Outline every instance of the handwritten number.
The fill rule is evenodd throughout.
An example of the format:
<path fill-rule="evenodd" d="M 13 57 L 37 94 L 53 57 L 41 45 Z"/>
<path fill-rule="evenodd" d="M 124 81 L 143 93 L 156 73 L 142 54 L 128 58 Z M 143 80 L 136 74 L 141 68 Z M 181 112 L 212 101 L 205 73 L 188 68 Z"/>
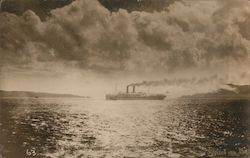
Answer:
<path fill-rule="evenodd" d="M 36 156 L 37 155 L 35 150 L 33 149 L 27 149 L 26 152 L 27 155 L 30 156 Z"/>

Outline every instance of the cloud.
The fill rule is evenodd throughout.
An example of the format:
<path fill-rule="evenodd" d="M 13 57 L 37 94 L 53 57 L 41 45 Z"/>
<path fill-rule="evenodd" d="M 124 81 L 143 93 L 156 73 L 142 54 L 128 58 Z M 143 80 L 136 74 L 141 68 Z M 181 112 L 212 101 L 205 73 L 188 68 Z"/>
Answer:
<path fill-rule="evenodd" d="M 0 53 L 1 57 L 0 62 L 2 67 L 6 66 L 22 68 L 41 69 L 47 65 L 53 63 L 59 63 L 65 67 L 69 67 L 85 71 L 95 71 L 105 73 L 109 72 L 116 73 L 116 72 L 147 73 L 158 72 L 159 74 L 166 73 L 171 73 L 193 69 L 208 70 L 215 68 L 220 69 L 222 74 L 227 66 L 224 62 L 240 65 L 244 69 L 242 73 L 247 73 L 247 65 L 249 57 L 250 47 L 250 35 L 248 29 L 250 25 L 250 7 L 248 1 L 239 0 L 185 1 L 175 2 L 161 11 L 152 13 L 141 11 L 128 12 L 127 10 L 120 9 L 116 12 L 111 12 L 102 6 L 98 1 L 77 0 L 69 5 L 59 9 L 51 10 L 51 17 L 48 17 L 44 22 L 32 11 L 27 11 L 21 16 L 5 13 L 0 13 L 0 21 L 4 21 L 0 26 L 1 37 L 0 38 Z"/>
<path fill-rule="evenodd" d="M 26 11 L 30 9 L 31 10 L 35 12 L 38 16 L 44 20 L 49 16 L 50 16 L 50 11 L 56 8 L 60 8 L 70 4 L 70 3 L 74 1 L 75 0 L 0 0 L 0 11 L 12 13 L 19 15 L 21 15 Z M 174 2 L 179 0 L 144 0 L 140 1 L 136 0 L 98 0 L 103 6 L 112 11 L 118 11 L 120 8 L 128 10 L 129 12 L 137 10 L 143 11 L 147 11 L 151 12 L 156 11 L 154 10 L 160 11 Z"/>
<path fill-rule="evenodd" d="M 18 15 L 22 15 L 25 11 L 29 10 L 29 9 L 34 11 L 37 15 L 43 19 L 47 19 L 46 18 L 49 14 L 50 10 L 70 4 L 73 0 L 1 0 L 0 3 L 0 12 L 7 12 L 12 13 Z"/>
<path fill-rule="evenodd" d="M 137 10 L 138 11 L 147 11 L 151 12 L 156 11 L 160 11 L 163 9 L 176 1 L 180 1 L 178 0 L 156 0 L 158 1 L 152 0 L 114 0 L 99 0 L 101 4 L 107 8 L 112 11 L 118 11 L 120 8 L 128 10 L 129 12 Z"/>

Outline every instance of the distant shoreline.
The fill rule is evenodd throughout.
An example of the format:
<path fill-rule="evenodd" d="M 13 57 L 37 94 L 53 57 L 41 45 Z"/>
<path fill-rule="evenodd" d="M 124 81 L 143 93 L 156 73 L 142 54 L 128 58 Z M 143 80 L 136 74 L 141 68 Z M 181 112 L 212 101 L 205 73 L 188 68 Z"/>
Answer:
<path fill-rule="evenodd" d="M 53 93 L 41 92 L 25 91 L 10 91 L 0 90 L 0 98 L 91 98 L 88 96 L 84 96 L 69 94 L 63 94 Z"/>
<path fill-rule="evenodd" d="M 217 90 L 213 92 L 204 93 L 200 93 L 192 95 L 183 96 L 180 98 L 195 99 L 214 99 L 221 100 L 221 99 L 228 100 L 250 100 L 250 85 L 240 85 L 228 84 L 226 85 L 230 88 L 228 89 L 224 89 L 222 88 Z"/>
<path fill-rule="evenodd" d="M 180 97 L 177 99 L 188 100 L 249 100 L 250 102 L 250 98 L 248 97 L 216 97 L 218 98 L 214 97 L 215 98 L 211 97 L 191 97 L 183 96 L 185 97 Z"/>

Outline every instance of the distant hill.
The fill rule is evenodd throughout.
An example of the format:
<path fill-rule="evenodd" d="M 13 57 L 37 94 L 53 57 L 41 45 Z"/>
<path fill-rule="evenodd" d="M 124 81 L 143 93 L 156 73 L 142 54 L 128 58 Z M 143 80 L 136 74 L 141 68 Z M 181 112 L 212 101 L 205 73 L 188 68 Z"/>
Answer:
<path fill-rule="evenodd" d="M 70 94 L 59 94 L 51 93 L 39 92 L 23 91 L 8 91 L 0 90 L 0 98 L 7 97 L 24 97 L 41 98 L 64 98 L 62 97 L 71 98 L 89 98 L 85 96 L 74 95 Z"/>
<path fill-rule="evenodd" d="M 250 99 L 250 85 L 241 85 L 227 84 L 228 88 L 229 89 L 218 89 L 217 91 L 206 93 L 201 93 L 193 95 L 185 96 L 181 97 L 184 98 L 206 98 L 223 99 Z"/>

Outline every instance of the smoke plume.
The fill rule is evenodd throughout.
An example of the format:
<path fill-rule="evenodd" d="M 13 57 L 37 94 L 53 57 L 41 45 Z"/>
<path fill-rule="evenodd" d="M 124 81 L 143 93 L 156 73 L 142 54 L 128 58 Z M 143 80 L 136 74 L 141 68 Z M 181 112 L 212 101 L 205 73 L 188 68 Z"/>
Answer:
<path fill-rule="evenodd" d="M 192 86 L 199 85 L 203 85 L 215 83 L 222 83 L 223 85 L 224 80 L 220 78 L 219 79 L 217 75 L 211 75 L 213 76 L 200 78 L 198 79 L 194 77 L 192 78 L 182 78 L 166 79 L 154 81 L 144 81 L 142 82 L 129 84 L 129 86 L 177 86 L 194 85 Z"/>

